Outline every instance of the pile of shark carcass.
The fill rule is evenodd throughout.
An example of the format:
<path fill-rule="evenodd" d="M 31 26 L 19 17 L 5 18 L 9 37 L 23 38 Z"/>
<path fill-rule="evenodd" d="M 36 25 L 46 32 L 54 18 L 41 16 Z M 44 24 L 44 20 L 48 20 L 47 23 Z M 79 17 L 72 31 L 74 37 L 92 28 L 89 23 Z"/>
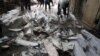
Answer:
<path fill-rule="evenodd" d="M 57 15 L 43 13 L 42 11 L 26 12 L 24 15 L 20 16 L 19 15 L 20 11 L 17 9 L 10 11 L 7 14 L 3 14 L 1 18 L 0 19 L 3 23 L 4 24 L 3 29 L 3 36 L 4 37 L 0 38 L 0 45 L 2 48 L 6 48 L 10 47 L 10 43 L 11 45 L 14 41 L 14 45 L 24 46 L 22 47 L 27 49 L 23 50 L 22 49 L 20 55 L 23 56 L 65 56 L 63 55 L 72 56 L 100 56 L 100 47 L 99 49 L 100 43 L 99 45 L 100 40 L 98 39 L 93 35 L 84 29 L 82 25 L 79 24 L 78 19 L 77 21 L 75 17 L 71 12 L 69 16 L 70 19 L 66 20 L 59 21 L 59 17 L 58 19 Z M 13 53 L 12 56 L 16 56 L 16 53 Z M 63 19 L 65 19 L 68 17 L 63 17 Z M 60 19 L 62 19 L 61 17 Z M 60 53 L 59 51 L 60 49 Z"/>

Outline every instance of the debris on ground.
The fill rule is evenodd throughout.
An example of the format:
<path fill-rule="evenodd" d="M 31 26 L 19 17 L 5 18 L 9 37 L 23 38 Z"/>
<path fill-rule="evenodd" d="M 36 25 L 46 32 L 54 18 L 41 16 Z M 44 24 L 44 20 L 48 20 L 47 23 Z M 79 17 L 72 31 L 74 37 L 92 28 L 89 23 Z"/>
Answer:
<path fill-rule="evenodd" d="M 83 24 L 82 26 L 71 12 L 70 11 L 69 18 L 67 17 L 60 18 L 60 20 L 53 10 L 55 10 L 55 8 L 52 8 L 54 9 L 47 12 L 44 12 L 46 11 L 42 9 L 44 8 L 40 8 L 36 6 L 32 6 L 32 8 L 35 8 L 30 12 L 28 11 L 23 14 L 24 15 L 19 15 L 20 13 L 19 8 L 17 8 L 8 12 L 7 14 L 2 14 L 2 17 L 0 19 L 4 25 L 3 28 L 3 35 L 4 36 L 0 37 L 0 50 L 1 54 L 2 52 L 1 48 L 2 49 L 6 48 L 11 49 L 12 51 L 9 51 L 9 50 L 4 54 L 11 52 L 11 55 L 14 56 L 100 56 L 100 43 L 99 45 L 100 40 L 96 37 L 87 31 L 88 30 L 83 29 Z M 13 46 L 13 50 L 12 50 L 12 46 Z M 6 30 L 6 31 L 4 30 L 5 28 Z M 69 19 L 71 20 L 68 20 Z"/>

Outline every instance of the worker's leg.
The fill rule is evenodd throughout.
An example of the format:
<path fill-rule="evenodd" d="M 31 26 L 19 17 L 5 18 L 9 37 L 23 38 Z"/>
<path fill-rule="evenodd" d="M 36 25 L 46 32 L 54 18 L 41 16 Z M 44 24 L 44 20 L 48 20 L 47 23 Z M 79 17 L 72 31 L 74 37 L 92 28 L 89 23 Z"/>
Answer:
<path fill-rule="evenodd" d="M 69 15 L 69 9 L 70 7 L 68 2 L 66 6 L 68 8 L 67 12 L 68 10 L 67 15 Z"/>
<path fill-rule="evenodd" d="M 0 29 L 0 39 L 2 36 L 2 26 L 0 25 L 1 26 Z"/>
<path fill-rule="evenodd" d="M 67 13 L 66 12 L 66 8 L 63 8 L 63 14 L 66 15 Z"/>
<path fill-rule="evenodd" d="M 45 3 L 45 11 L 47 11 L 47 3 Z"/>
<path fill-rule="evenodd" d="M 58 10 L 57 14 L 60 15 L 61 13 L 60 3 L 59 5 L 58 3 Z"/>
<path fill-rule="evenodd" d="M 49 9 L 50 11 L 51 8 L 50 3 L 48 3 Z"/>
<path fill-rule="evenodd" d="M 24 11 L 24 5 L 23 4 L 19 5 L 21 6 L 21 11 Z"/>
<path fill-rule="evenodd" d="M 26 11 L 28 8 L 28 4 L 26 3 L 24 4 Z"/>
<path fill-rule="evenodd" d="M 28 7 L 28 10 L 31 10 L 31 7 L 30 2 L 27 7 Z"/>

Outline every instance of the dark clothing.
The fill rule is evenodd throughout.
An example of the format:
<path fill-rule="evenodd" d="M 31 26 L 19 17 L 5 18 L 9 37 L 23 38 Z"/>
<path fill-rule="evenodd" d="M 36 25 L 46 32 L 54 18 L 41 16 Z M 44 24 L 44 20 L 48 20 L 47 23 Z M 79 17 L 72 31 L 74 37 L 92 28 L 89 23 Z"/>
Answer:
<path fill-rule="evenodd" d="M 42 4 L 44 7 L 44 0 L 37 0 L 41 7 Z"/>
<path fill-rule="evenodd" d="M 2 36 L 2 29 L 3 23 L 0 19 L 0 39 Z"/>
<path fill-rule="evenodd" d="M 6 11 L 4 4 L 4 1 L 2 0 L 0 0 L 0 8 L 2 8 L 2 10 L 0 12 L 3 13 L 3 11 Z"/>
<path fill-rule="evenodd" d="M 58 5 L 58 13 L 56 14 L 60 15 L 61 13 L 61 8 L 63 10 L 63 14 L 66 15 L 66 14 L 69 15 L 66 12 L 66 8 L 68 8 L 68 11 L 69 13 L 69 2 L 61 2 L 63 3 L 59 2 Z"/>
<path fill-rule="evenodd" d="M 49 0 L 45 0 L 45 3 L 49 3 L 51 1 Z"/>
<path fill-rule="evenodd" d="M 31 0 L 20 0 L 21 10 L 22 11 L 24 11 L 24 8 L 28 10 L 31 10 L 30 4 L 31 6 Z"/>
<path fill-rule="evenodd" d="M 51 0 L 46 0 L 44 1 L 45 5 L 45 10 L 47 10 L 47 7 L 48 5 L 50 10 L 51 8 L 50 4 L 51 2 L 53 6 L 53 1 Z"/>
<path fill-rule="evenodd" d="M 100 19 L 96 19 L 95 22 L 96 26 L 98 24 Z"/>
<path fill-rule="evenodd" d="M 50 10 L 51 8 L 49 1 L 48 3 L 45 3 L 45 10 L 47 10 L 47 6 L 48 6 Z"/>

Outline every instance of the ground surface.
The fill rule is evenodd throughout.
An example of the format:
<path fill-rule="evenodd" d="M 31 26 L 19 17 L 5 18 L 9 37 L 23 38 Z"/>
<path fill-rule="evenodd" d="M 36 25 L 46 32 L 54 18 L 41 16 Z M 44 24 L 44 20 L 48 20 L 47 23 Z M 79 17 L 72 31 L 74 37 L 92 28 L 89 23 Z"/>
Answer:
<path fill-rule="evenodd" d="M 37 5 L 31 6 L 31 11 L 26 11 L 26 10 L 23 12 L 20 11 L 20 7 L 18 7 L 10 11 L 9 10 L 7 14 L 3 14 L 1 18 L 0 19 L 3 23 L 4 25 L 3 30 L 4 37 L 3 37 L 0 39 L 1 43 L 1 47 L 5 47 L 5 45 L 11 46 L 7 49 L 1 49 L 2 56 L 74 56 L 100 56 L 100 51 L 99 44 L 100 40 L 98 39 L 93 35 L 84 29 L 84 28 L 78 21 L 72 13 L 70 11 L 69 18 L 65 15 L 64 14 L 62 18 L 57 15 L 57 4 L 53 5 L 55 6 L 52 6 L 51 10 L 45 11 L 44 7 L 37 7 Z M 8 40 L 8 41 L 7 41 L 3 43 L 4 40 Z M 11 39 L 9 40 L 7 39 Z"/>

